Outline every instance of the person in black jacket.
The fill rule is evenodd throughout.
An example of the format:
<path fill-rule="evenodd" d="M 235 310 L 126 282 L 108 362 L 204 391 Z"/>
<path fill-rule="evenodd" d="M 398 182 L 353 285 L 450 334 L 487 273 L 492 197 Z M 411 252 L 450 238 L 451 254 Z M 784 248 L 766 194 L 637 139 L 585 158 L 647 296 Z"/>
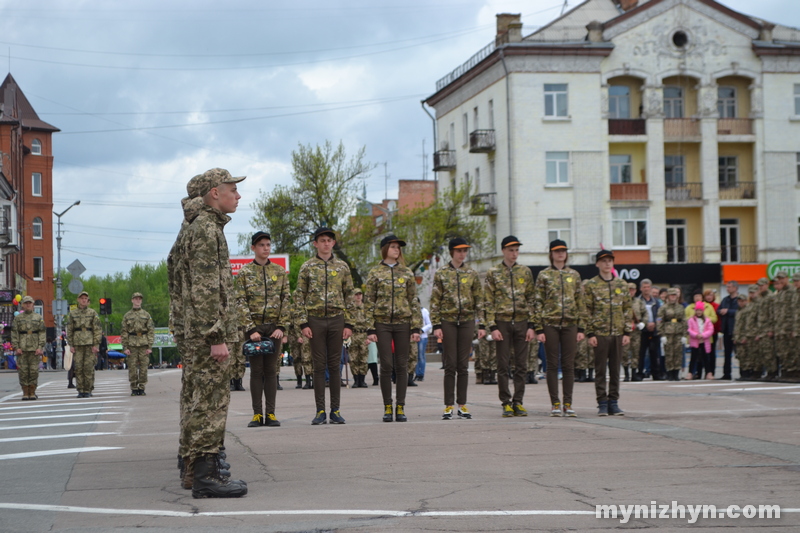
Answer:
<path fill-rule="evenodd" d="M 647 315 L 644 321 L 646 325 L 641 332 L 642 337 L 639 356 L 639 370 L 642 374 L 645 370 L 646 353 L 650 355 L 650 369 L 653 380 L 663 380 L 664 378 L 660 355 L 660 339 L 656 325 L 656 321 L 660 305 L 659 300 L 651 295 L 652 283 L 649 279 L 643 279 L 640 283 L 641 299 L 644 303 L 647 311 Z"/>
<path fill-rule="evenodd" d="M 724 361 L 722 380 L 732 380 L 731 370 L 732 354 L 734 348 L 733 333 L 736 314 L 738 310 L 738 290 L 739 284 L 735 281 L 729 281 L 726 287 L 729 294 L 722 301 L 717 311 L 721 319 L 721 331 L 723 335 L 724 349 Z"/>

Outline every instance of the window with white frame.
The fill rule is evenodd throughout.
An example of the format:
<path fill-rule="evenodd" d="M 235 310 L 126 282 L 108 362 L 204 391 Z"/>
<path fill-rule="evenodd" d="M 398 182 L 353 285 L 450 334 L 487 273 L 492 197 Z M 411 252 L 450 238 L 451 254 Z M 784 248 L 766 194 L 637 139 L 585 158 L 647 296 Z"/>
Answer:
<path fill-rule="evenodd" d="M 664 157 L 665 171 L 665 183 L 668 185 L 681 184 L 685 182 L 685 158 L 681 155 L 667 155 Z"/>
<path fill-rule="evenodd" d="M 468 117 L 468 113 L 463 113 L 462 118 L 462 145 L 466 146 L 468 144 L 469 140 Z"/>
<path fill-rule="evenodd" d="M 800 116 L 800 84 L 795 84 L 794 87 L 794 104 L 795 116 Z"/>
<path fill-rule="evenodd" d="M 721 188 L 728 187 L 735 187 L 737 180 L 737 157 L 733 156 L 723 156 L 718 158 L 719 164 L 719 185 Z"/>
<path fill-rule="evenodd" d="M 33 260 L 33 276 L 32 274 L 33 279 L 39 281 L 44 279 L 43 268 L 43 257 L 34 257 Z"/>
<path fill-rule="evenodd" d="M 571 219 L 548 219 L 548 241 L 552 241 L 558 239 L 562 240 L 566 243 L 568 248 L 570 247 L 571 235 Z"/>
<path fill-rule="evenodd" d="M 630 118 L 630 89 L 626 86 L 609 86 L 609 119 L 626 119 Z"/>
<path fill-rule="evenodd" d="M 569 152 L 546 152 L 546 185 L 565 185 L 569 184 L 568 165 L 569 167 Z"/>
<path fill-rule="evenodd" d="M 42 145 L 40 140 L 38 139 L 33 139 L 32 143 L 31 144 L 31 151 L 32 155 L 41 155 L 42 153 Z"/>
<path fill-rule="evenodd" d="M 41 300 L 36 300 L 34 304 L 34 312 L 42 316 L 44 316 L 44 302 Z"/>
<path fill-rule="evenodd" d="M 683 92 L 682 88 L 669 86 L 663 88 L 664 102 L 664 113 L 666 118 L 683 118 L 684 113 L 683 102 Z"/>
<path fill-rule="evenodd" d="M 32 196 L 42 196 L 42 177 L 41 173 L 35 172 L 32 175 Z"/>
<path fill-rule="evenodd" d="M 736 89 L 733 87 L 718 87 L 718 98 L 717 103 L 719 118 L 736 118 Z"/>
<path fill-rule="evenodd" d="M 545 117 L 568 117 L 568 84 L 544 84 L 545 110 Z"/>
<path fill-rule="evenodd" d="M 646 208 L 621 208 L 619 209 L 612 209 L 612 238 L 614 247 L 640 247 L 647 246 L 648 242 L 648 214 Z"/>
<path fill-rule="evenodd" d="M 35 217 L 32 222 L 32 239 L 43 239 L 43 220 L 39 217 Z"/>
<path fill-rule="evenodd" d="M 612 184 L 627 183 L 632 183 L 632 166 L 631 162 L 632 158 L 630 155 L 610 155 L 610 181 Z"/>

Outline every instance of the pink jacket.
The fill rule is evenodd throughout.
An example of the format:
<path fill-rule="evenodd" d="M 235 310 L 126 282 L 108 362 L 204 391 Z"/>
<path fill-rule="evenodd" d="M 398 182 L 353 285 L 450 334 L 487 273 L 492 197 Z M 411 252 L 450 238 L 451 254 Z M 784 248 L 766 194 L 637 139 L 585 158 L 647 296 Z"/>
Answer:
<path fill-rule="evenodd" d="M 693 316 L 688 321 L 689 343 L 692 348 L 697 348 L 700 344 L 700 340 L 695 337 L 699 334 L 702 335 L 705 345 L 705 353 L 711 353 L 711 337 L 714 333 L 714 324 L 706 316 L 704 319 L 703 329 L 701 333 L 697 317 Z"/>

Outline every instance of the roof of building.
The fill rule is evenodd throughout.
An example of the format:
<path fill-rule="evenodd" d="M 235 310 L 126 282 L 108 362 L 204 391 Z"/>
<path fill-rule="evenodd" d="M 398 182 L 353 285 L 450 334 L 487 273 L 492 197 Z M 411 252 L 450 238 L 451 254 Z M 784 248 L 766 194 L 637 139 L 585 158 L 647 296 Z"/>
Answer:
<path fill-rule="evenodd" d="M 0 124 L 13 124 L 20 123 L 24 129 L 54 132 L 60 131 L 58 128 L 41 120 L 11 74 L 9 73 L 0 87 Z"/>
<path fill-rule="evenodd" d="M 584 41 L 587 34 L 586 25 L 594 21 L 606 21 L 616 17 L 624 12 L 611 0 L 587 0 L 531 34 L 523 38 L 523 42 L 567 42 Z"/>

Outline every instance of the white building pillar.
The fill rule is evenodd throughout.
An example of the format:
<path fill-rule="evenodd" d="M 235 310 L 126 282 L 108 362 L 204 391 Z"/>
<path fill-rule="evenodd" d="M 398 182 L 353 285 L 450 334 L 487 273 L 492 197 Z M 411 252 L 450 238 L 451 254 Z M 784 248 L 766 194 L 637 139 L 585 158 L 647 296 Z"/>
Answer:
<path fill-rule="evenodd" d="M 643 116 L 647 119 L 646 126 L 647 135 L 646 158 L 647 163 L 646 172 L 648 185 L 649 213 L 649 221 L 650 259 L 651 263 L 665 263 L 667 258 L 666 241 L 665 179 L 664 174 L 664 130 L 663 97 L 663 86 L 644 85 L 643 90 Z"/>
<path fill-rule="evenodd" d="M 703 260 L 707 263 L 718 263 L 721 257 L 720 240 L 719 191 L 718 129 L 717 90 L 716 84 L 698 86 L 698 106 L 700 117 L 701 144 L 700 149 L 700 179 L 702 183 L 702 192 L 703 206 L 702 210 L 703 230 Z"/>

